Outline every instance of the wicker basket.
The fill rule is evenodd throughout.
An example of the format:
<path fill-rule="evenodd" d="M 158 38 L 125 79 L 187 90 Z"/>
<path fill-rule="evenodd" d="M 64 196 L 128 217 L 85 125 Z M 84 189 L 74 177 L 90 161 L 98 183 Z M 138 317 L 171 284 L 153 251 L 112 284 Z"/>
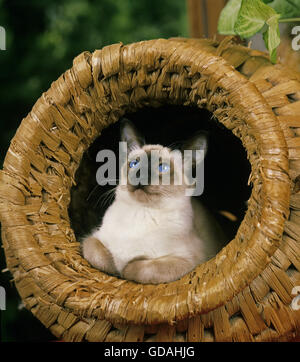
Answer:
<path fill-rule="evenodd" d="M 22 122 L 10 145 L 0 177 L 0 210 L 2 226 L 2 237 L 8 267 L 25 305 L 55 336 L 66 341 L 256 341 L 286 340 L 300 333 L 300 310 L 291 307 L 293 287 L 300 285 L 300 196 L 299 192 L 300 155 L 300 76 L 280 65 L 272 65 L 265 54 L 232 43 L 230 38 L 219 44 L 211 40 L 160 39 L 127 45 L 115 44 L 92 53 L 84 52 L 74 59 L 73 67 L 65 72 L 38 100 L 32 110 Z M 166 104 L 192 106 L 207 109 L 242 141 L 251 164 L 252 192 L 247 212 L 233 240 L 215 257 L 177 281 L 156 286 L 139 284 L 109 276 L 91 267 L 81 256 L 79 244 L 70 225 L 68 210 L 71 188 L 74 183 L 75 173 L 85 152 L 104 128 L 117 121 L 128 111 L 132 112 L 147 106 L 159 107 Z"/>

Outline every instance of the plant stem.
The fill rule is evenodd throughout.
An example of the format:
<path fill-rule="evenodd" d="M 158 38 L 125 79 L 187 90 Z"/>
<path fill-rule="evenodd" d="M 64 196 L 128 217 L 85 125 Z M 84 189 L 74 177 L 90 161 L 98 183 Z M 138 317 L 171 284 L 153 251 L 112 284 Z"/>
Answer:
<path fill-rule="evenodd" d="M 280 24 L 281 23 L 292 22 L 300 22 L 300 18 L 282 18 L 284 19 L 279 19 Z"/>

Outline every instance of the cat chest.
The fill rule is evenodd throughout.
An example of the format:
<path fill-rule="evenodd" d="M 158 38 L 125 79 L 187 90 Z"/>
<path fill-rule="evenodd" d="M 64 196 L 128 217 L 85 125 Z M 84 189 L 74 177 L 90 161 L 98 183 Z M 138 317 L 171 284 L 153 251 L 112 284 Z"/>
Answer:
<path fill-rule="evenodd" d="M 134 257 L 142 255 L 148 255 L 154 257 L 165 254 L 167 254 L 174 248 L 176 248 L 176 241 L 178 237 L 182 232 L 182 227 L 178 228 L 178 224 L 165 215 L 164 217 L 160 216 L 159 219 L 155 215 L 147 213 L 133 213 L 127 212 L 127 214 L 113 213 L 105 218 L 99 232 L 99 239 L 113 252 L 127 254 Z"/>
<path fill-rule="evenodd" d="M 107 214 L 103 221 L 102 228 L 107 233 L 113 233 L 115 237 L 119 234 L 123 235 L 123 237 L 129 237 L 132 239 L 140 238 L 141 236 L 147 238 L 147 236 L 155 235 L 162 238 L 174 235 L 175 236 L 183 232 L 186 227 L 182 219 L 179 219 L 175 213 L 169 213 L 159 212 L 159 210 L 150 211 L 138 210 L 127 210 L 111 212 Z"/>

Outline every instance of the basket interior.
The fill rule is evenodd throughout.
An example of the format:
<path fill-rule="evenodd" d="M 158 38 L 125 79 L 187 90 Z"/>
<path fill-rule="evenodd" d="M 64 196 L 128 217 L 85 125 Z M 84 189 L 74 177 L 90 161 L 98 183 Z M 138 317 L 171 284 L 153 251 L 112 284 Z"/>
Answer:
<path fill-rule="evenodd" d="M 251 169 L 246 152 L 240 140 L 216 120 L 208 110 L 182 106 L 167 106 L 156 108 L 144 108 L 134 113 L 126 114 L 126 117 L 130 119 L 144 136 L 148 144 L 160 144 L 174 148 L 179 148 L 181 143 L 190 137 L 198 130 L 207 130 L 209 135 L 209 146 L 204 168 L 205 172 L 204 192 L 199 198 L 213 214 L 223 228 L 228 241 L 234 238 L 236 232 L 245 214 L 247 207 L 247 201 L 250 196 L 251 188 L 248 184 L 248 180 Z M 95 175 L 100 164 L 96 162 L 96 154 L 102 149 L 112 149 L 118 157 L 118 143 L 120 139 L 119 121 L 105 129 L 84 154 L 80 166 L 77 171 L 75 180 L 76 184 L 71 191 L 71 200 L 69 208 L 69 214 L 75 235 L 79 238 L 88 233 L 99 224 L 106 210 L 113 200 L 113 193 L 106 193 L 115 186 L 98 186 Z"/>

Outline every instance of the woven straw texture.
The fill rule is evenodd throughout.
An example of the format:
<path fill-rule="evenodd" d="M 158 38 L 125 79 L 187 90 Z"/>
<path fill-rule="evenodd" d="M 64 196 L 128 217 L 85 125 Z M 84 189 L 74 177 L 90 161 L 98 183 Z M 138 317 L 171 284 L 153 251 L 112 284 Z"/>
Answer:
<path fill-rule="evenodd" d="M 65 72 L 38 100 L 31 111 L 22 122 L 11 142 L 0 177 L 0 212 L 2 227 L 2 238 L 9 270 L 26 307 L 57 337 L 67 341 L 256 341 L 285 340 L 300 333 L 300 312 L 291 308 L 293 287 L 300 285 L 300 103 L 300 76 L 280 65 L 272 65 L 264 54 L 235 44 L 228 38 L 220 44 L 210 40 L 164 39 L 141 42 L 128 45 L 114 44 L 92 53 L 84 52 L 74 59 L 73 67 Z M 148 106 L 158 107 L 165 104 L 193 106 L 207 109 L 242 141 L 251 164 L 251 176 L 252 192 L 247 212 L 235 237 L 217 256 L 177 281 L 156 286 L 139 284 L 109 276 L 93 268 L 81 257 L 80 246 L 71 228 L 68 213 L 70 190 L 75 181 L 75 174 L 84 153 L 104 128 L 117 121 L 126 113 Z"/>

